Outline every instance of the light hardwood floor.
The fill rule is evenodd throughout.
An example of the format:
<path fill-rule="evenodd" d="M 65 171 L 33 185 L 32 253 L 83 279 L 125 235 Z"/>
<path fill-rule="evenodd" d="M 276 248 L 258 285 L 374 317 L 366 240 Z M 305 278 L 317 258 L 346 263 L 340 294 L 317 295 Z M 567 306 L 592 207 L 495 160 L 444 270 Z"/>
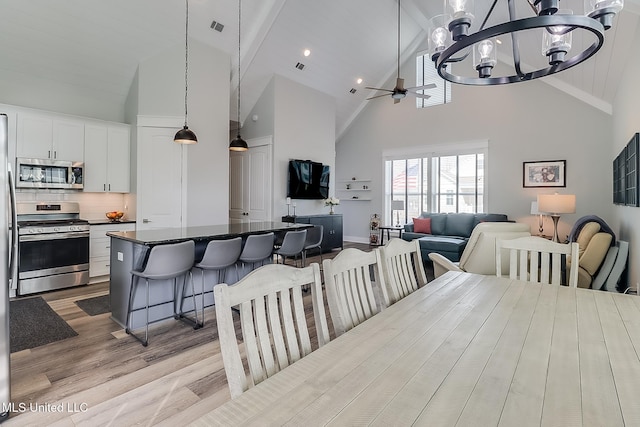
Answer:
<path fill-rule="evenodd" d="M 145 348 L 109 318 L 109 313 L 90 317 L 76 305 L 73 301 L 108 294 L 108 282 L 41 295 L 52 308 L 77 332 L 78 336 L 11 355 L 12 402 L 21 413 L 14 413 L 2 426 L 119 426 L 142 425 L 176 426 L 185 425 L 224 403 L 230 399 L 218 342 L 214 309 L 208 310 L 204 328 L 195 331 L 185 323 L 177 321 L 161 322 L 150 328 L 150 345 Z M 361 244 L 344 244 L 369 251 L 370 246 Z M 310 323 L 313 318 L 309 302 L 307 312 Z M 308 262 L 318 262 L 320 257 L 311 257 Z M 336 256 L 337 251 L 323 256 Z"/>

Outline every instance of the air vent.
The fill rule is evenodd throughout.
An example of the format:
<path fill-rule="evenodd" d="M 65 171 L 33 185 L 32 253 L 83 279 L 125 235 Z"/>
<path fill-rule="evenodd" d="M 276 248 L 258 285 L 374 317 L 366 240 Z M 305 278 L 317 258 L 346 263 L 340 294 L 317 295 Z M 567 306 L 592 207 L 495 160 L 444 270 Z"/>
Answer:
<path fill-rule="evenodd" d="M 295 65 L 295 69 L 296 68 L 300 70 L 303 70 L 305 66 L 305 65 L 299 62 Z"/>
<path fill-rule="evenodd" d="M 211 25 L 210 28 L 214 29 L 215 31 L 222 32 L 224 28 L 224 25 L 214 20 Z"/>
<path fill-rule="evenodd" d="M 349 92 L 352 94 L 355 94 L 357 90 L 355 88 L 351 88 Z"/>

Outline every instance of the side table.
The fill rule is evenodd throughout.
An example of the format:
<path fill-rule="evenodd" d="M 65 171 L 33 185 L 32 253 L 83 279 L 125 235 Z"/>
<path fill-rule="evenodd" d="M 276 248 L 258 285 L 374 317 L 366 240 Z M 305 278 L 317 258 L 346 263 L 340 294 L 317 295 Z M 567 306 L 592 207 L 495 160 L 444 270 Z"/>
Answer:
<path fill-rule="evenodd" d="M 390 231 L 397 231 L 398 233 L 398 237 L 401 238 L 404 227 L 402 226 L 379 226 L 380 234 L 380 241 L 379 245 L 382 246 L 384 245 L 384 235 L 386 230 L 387 239 L 389 240 L 390 238 Z"/>

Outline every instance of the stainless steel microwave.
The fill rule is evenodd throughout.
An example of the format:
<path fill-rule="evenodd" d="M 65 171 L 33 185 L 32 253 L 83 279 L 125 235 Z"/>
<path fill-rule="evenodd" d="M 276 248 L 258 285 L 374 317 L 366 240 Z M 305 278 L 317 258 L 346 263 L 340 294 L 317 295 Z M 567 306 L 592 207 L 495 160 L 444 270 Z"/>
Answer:
<path fill-rule="evenodd" d="M 19 188 L 63 189 L 83 189 L 84 163 L 58 160 L 17 158 L 16 187 Z"/>

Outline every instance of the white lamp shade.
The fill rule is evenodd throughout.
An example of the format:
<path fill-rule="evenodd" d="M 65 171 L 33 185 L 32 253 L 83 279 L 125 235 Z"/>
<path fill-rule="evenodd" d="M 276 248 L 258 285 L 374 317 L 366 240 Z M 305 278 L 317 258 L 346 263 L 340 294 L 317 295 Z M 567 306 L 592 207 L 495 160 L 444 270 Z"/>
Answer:
<path fill-rule="evenodd" d="M 555 214 L 575 213 L 576 209 L 576 195 L 547 194 L 542 194 L 537 196 L 537 202 L 539 211 L 544 213 Z"/>
<path fill-rule="evenodd" d="M 392 200 L 391 206 L 392 208 L 392 210 L 403 210 L 404 208 L 404 201 L 402 200 Z"/>
<path fill-rule="evenodd" d="M 537 215 L 541 214 L 541 213 L 538 208 L 538 202 L 536 201 L 532 201 L 531 203 L 531 207 L 530 214 L 533 215 Z"/>

